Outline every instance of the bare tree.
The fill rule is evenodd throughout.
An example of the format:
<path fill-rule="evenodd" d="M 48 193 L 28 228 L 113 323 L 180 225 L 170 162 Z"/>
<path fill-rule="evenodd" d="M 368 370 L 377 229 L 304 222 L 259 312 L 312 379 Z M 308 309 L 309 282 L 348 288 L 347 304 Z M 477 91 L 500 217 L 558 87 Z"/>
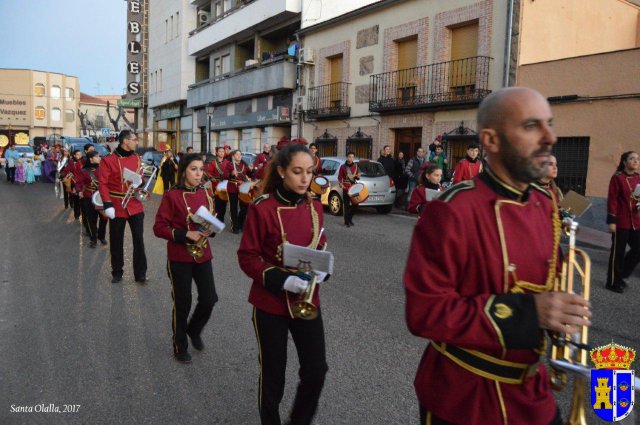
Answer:
<path fill-rule="evenodd" d="M 115 132 L 119 132 L 120 130 L 118 122 L 122 118 L 126 124 L 130 128 L 134 128 L 133 124 L 127 119 L 124 108 L 120 106 L 118 108 L 118 116 L 114 119 L 111 114 L 110 109 L 110 103 L 111 102 L 107 101 L 107 114 L 110 121 L 113 125 Z"/>
<path fill-rule="evenodd" d="M 83 135 L 87 133 L 87 122 L 88 124 L 87 114 L 88 110 L 84 110 L 86 111 L 83 113 L 79 110 L 78 109 L 78 114 L 80 121 L 81 126 L 83 134 Z"/>

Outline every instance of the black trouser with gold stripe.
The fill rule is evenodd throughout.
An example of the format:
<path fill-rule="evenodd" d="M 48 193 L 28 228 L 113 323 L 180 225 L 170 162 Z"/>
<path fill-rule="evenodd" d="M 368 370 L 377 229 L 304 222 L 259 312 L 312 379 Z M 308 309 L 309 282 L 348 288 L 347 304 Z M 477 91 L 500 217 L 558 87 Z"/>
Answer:
<path fill-rule="evenodd" d="M 612 235 L 612 246 L 610 254 L 606 285 L 620 287 L 623 279 L 629 278 L 635 268 L 640 261 L 640 230 L 622 229 L 618 229 Z M 630 245 L 630 250 L 626 252 L 627 245 Z"/>
<path fill-rule="evenodd" d="M 297 390 L 289 424 L 294 425 L 309 425 L 315 414 L 328 368 L 326 361 L 323 322 L 320 310 L 317 318 L 313 320 L 292 319 L 287 316 L 274 315 L 254 308 L 253 321 L 259 348 L 260 375 L 259 390 L 259 410 L 262 425 L 281 425 L 279 407 L 284 393 L 288 335 L 290 331 L 297 350 L 300 365 L 299 374 L 300 380 Z"/>
<path fill-rule="evenodd" d="M 133 259 L 134 279 L 139 280 L 146 277 L 147 263 L 145 252 L 143 235 L 144 223 L 144 212 L 124 218 L 117 217 L 109 220 L 110 250 L 111 257 L 112 275 L 115 277 L 122 277 L 123 273 L 124 259 L 124 234 L 127 221 L 131 231 L 133 244 Z"/>
<path fill-rule="evenodd" d="M 210 317 L 213 308 L 218 299 L 215 287 L 211 259 L 202 263 L 190 262 L 179 262 L 168 260 L 167 269 L 172 288 L 173 308 L 172 321 L 174 353 L 185 352 L 188 347 L 187 335 L 199 336 Z M 192 299 L 191 284 L 193 279 L 198 291 L 197 305 L 189 321 L 188 316 L 191 309 Z"/>
<path fill-rule="evenodd" d="M 221 200 L 217 195 L 214 199 L 214 203 L 216 214 L 216 218 L 219 220 L 224 223 L 224 220 L 227 207 L 227 201 L 225 201 Z"/>
<path fill-rule="evenodd" d="M 99 239 L 104 241 L 106 232 L 107 219 L 96 211 L 91 199 L 92 198 L 82 198 L 82 210 L 83 222 L 91 241 L 95 242 Z"/>
<path fill-rule="evenodd" d="M 81 212 L 81 206 L 80 199 L 78 195 L 74 193 L 69 193 L 69 201 L 74 211 L 74 217 L 76 220 L 80 218 Z"/>
<path fill-rule="evenodd" d="M 228 193 L 229 200 L 230 206 L 230 212 L 232 223 L 232 230 L 237 231 L 242 230 L 246 216 L 248 207 L 246 203 L 239 201 L 239 193 Z"/>
<path fill-rule="evenodd" d="M 435 416 L 430 412 L 429 412 L 420 405 L 420 425 L 449 425 L 466 424 L 463 419 L 463 412 L 461 412 L 461 417 L 460 422 L 453 423 L 442 420 Z M 563 425 L 562 417 L 558 409 L 555 417 L 549 425 Z"/>
<path fill-rule="evenodd" d="M 343 197 L 344 223 L 347 224 L 351 224 L 355 207 L 352 203 L 348 193 L 348 190 L 343 190 Z"/>

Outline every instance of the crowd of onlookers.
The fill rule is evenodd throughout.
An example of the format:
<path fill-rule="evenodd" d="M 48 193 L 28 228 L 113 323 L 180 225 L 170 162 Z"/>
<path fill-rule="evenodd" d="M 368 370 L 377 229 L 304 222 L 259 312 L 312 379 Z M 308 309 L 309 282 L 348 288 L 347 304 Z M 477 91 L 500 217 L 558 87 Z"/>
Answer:
<path fill-rule="evenodd" d="M 47 154 L 41 150 L 35 151 L 34 157 L 29 157 L 25 154 L 22 154 L 15 149 L 15 146 L 11 145 L 4 153 L 4 158 L 0 158 L 0 167 L 4 170 L 7 182 L 22 185 L 31 184 L 41 180 L 43 163 Z"/>

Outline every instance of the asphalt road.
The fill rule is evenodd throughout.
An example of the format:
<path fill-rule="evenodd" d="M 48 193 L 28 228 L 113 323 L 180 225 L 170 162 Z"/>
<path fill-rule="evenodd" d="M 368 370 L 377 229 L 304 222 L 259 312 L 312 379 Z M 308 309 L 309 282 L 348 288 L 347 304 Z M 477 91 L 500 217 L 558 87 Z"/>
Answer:
<path fill-rule="evenodd" d="M 213 239 L 215 282 L 220 299 L 203 336 L 207 349 L 193 354 L 193 364 L 184 366 L 171 359 L 171 300 L 164 242 L 153 237 L 152 226 L 159 199 L 156 195 L 147 204 L 145 239 L 150 282 L 143 286 L 133 283 L 130 236 L 125 237 L 125 272 L 123 284 L 111 285 L 108 247 L 89 248 L 69 210 L 64 211 L 62 201 L 54 198 L 52 184 L 38 184 L 28 187 L 12 186 L 0 181 L 0 411 L 1 424 L 257 424 L 257 390 L 258 370 L 257 349 L 247 297 L 250 281 L 238 268 L 236 253 L 240 236 L 225 232 Z M 404 295 L 401 278 L 415 219 L 401 214 L 382 216 L 371 210 L 356 214 L 354 228 L 344 229 L 341 218 L 325 215 L 325 231 L 336 258 L 335 276 L 322 289 L 329 372 L 314 424 L 417 424 L 418 408 L 411 382 L 426 342 L 409 334 L 404 323 Z M 589 248 L 594 267 L 592 274 L 594 317 L 590 340 L 595 346 L 614 341 L 640 350 L 640 335 L 636 313 L 640 305 L 638 273 L 630 281 L 630 290 L 623 296 L 602 289 L 608 252 Z M 286 418 L 297 380 L 297 357 L 290 343 L 286 390 L 281 412 Z M 11 413 L 12 406 L 38 406 L 78 409 L 75 413 Z M 567 409 L 568 391 L 559 396 L 561 407 Z"/>

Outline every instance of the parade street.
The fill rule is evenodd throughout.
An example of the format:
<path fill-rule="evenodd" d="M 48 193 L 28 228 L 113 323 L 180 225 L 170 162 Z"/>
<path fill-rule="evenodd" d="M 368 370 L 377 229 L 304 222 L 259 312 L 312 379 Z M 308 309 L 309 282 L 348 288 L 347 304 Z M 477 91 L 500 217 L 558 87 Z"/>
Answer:
<path fill-rule="evenodd" d="M 130 230 L 125 236 L 125 274 L 121 284 L 111 284 L 108 245 L 91 248 L 71 210 L 64 210 L 63 201 L 55 198 L 52 184 L 35 184 L 27 189 L 0 181 L 0 218 L 2 225 L 0 260 L 0 424 L 258 424 L 257 400 L 258 362 L 257 345 L 247 298 L 251 280 L 240 271 L 236 253 L 241 237 L 226 230 L 212 240 L 215 283 L 220 298 L 203 333 L 205 351 L 192 351 L 193 363 L 187 366 L 174 361 L 171 344 L 171 291 L 167 274 L 165 241 L 153 237 L 152 225 L 161 197 L 153 196 L 145 205 L 145 247 L 149 264 L 147 285 L 136 284 L 132 275 Z M 416 424 L 419 408 L 412 383 L 426 341 L 411 335 L 405 325 L 402 277 L 415 218 L 399 213 L 380 215 L 372 209 L 355 214 L 354 227 L 344 228 L 342 218 L 324 214 L 328 249 L 335 254 L 335 273 L 321 288 L 329 370 L 314 424 Z M 636 271 L 624 296 L 603 289 L 609 249 L 587 249 L 593 261 L 592 282 L 593 326 L 590 331 L 590 344 L 600 346 L 613 341 L 640 351 L 637 313 L 640 307 L 640 274 Z M 290 343 L 283 416 L 290 408 L 297 378 L 297 361 L 294 345 Z M 557 396 L 566 417 L 571 388 Z M 32 406 L 34 413 L 15 413 L 14 408 Z M 587 394 L 587 415 L 596 424 Z M 640 361 L 633 364 L 637 374 Z"/>

